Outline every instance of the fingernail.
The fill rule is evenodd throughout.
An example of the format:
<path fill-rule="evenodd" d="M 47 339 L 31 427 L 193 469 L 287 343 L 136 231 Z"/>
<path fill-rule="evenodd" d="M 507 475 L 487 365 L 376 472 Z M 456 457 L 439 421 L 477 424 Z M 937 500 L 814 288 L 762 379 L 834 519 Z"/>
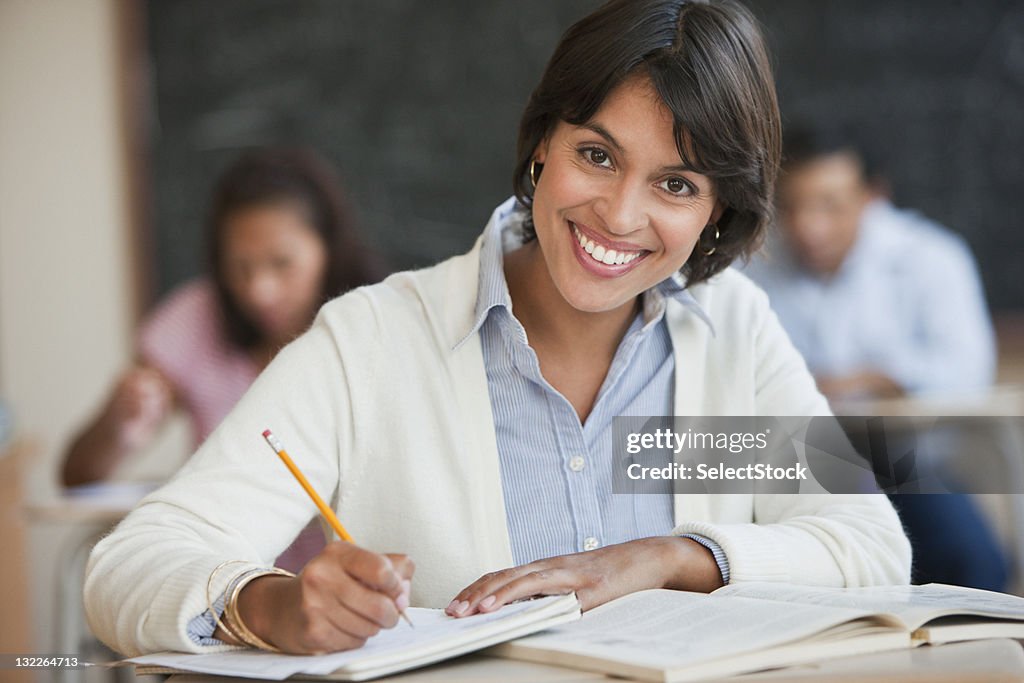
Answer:
<path fill-rule="evenodd" d="M 402 591 L 408 594 L 411 590 L 411 580 L 405 579 L 401 580 L 402 587 Z"/>
<path fill-rule="evenodd" d="M 448 613 L 454 613 L 459 603 L 457 599 L 453 599 L 450 603 L 444 610 Z"/>
<path fill-rule="evenodd" d="M 399 611 L 399 612 L 403 612 L 409 607 L 410 601 L 409 595 L 407 592 L 403 592 L 396 600 L 396 605 Z"/>
<path fill-rule="evenodd" d="M 484 599 L 479 605 L 479 609 L 486 610 L 490 608 L 496 601 L 496 596 L 492 595 Z"/>
<path fill-rule="evenodd" d="M 461 601 L 458 605 L 455 610 L 456 614 L 460 615 L 467 611 L 470 603 L 467 601 Z"/>

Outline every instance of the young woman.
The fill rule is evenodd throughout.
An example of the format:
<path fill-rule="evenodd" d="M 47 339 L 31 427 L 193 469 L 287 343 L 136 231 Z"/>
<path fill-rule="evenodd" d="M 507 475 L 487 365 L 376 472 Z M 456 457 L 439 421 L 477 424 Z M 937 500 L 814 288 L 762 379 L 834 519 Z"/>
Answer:
<path fill-rule="evenodd" d="M 372 258 L 356 241 L 355 230 L 333 170 L 309 151 L 295 149 L 263 149 L 244 154 L 223 173 L 214 190 L 207 225 L 210 277 L 191 281 L 170 294 L 149 317 L 139 332 L 139 362 L 122 375 L 98 416 L 75 438 L 65 457 L 62 474 L 64 485 L 71 486 L 106 479 L 119 464 L 150 442 L 173 409 L 182 408 L 191 420 L 195 445 L 205 440 L 281 348 L 307 329 L 320 305 L 340 293 L 381 278 Z M 301 548 L 296 546 L 282 557 L 281 566 L 297 568 L 324 544 L 312 533 Z"/>
<path fill-rule="evenodd" d="M 151 496 L 93 551 L 86 583 L 87 614 L 96 633 L 119 651 L 198 650 L 233 641 L 303 653 L 357 647 L 382 628 L 391 627 L 408 604 L 443 607 L 457 617 L 489 610 L 525 596 L 576 591 L 585 609 L 633 591 L 657 586 L 706 592 L 730 581 L 782 581 L 839 587 L 908 581 L 910 548 L 884 496 L 736 495 L 611 495 L 612 418 L 617 415 L 815 415 L 828 409 L 758 289 L 726 266 L 756 244 L 767 222 L 779 154 L 779 115 L 763 41 L 750 14 L 731 1 L 614 0 L 568 29 L 523 114 L 514 180 L 517 197 L 498 207 L 473 251 L 426 270 L 402 273 L 328 303 L 309 332 L 283 350 L 174 482 Z M 281 438 L 315 487 L 328 497 L 360 545 L 332 542 L 296 577 L 267 574 L 267 562 L 316 512 L 261 439 L 268 427 Z M 227 602 L 229 620 L 216 620 Z"/>

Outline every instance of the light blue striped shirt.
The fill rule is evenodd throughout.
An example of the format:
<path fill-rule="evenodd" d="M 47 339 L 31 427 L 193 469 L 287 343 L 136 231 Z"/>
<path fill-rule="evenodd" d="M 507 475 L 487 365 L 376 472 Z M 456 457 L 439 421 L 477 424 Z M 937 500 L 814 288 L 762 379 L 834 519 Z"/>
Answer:
<path fill-rule="evenodd" d="M 612 494 L 612 424 L 615 416 L 660 416 L 673 414 L 675 359 L 664 315 L 666 296 L 680 301 L 710 325 L 710 321 L 678 278 L 670 278 L 643 294 L 642 311 L 635 317 L 620 344 L 593 407 L 583 425 L 570 402 L 544 379 L 523 327 L 511 312 L 511 301 L 503 270 L 503 252 L 521 245 L 521 223 L 526 213 L 508 202 L 482 243 L 475 323 L 468 336 L 479 331 L 494 418 L 508 528 L 514 560 L 517 565 L 552 556 L 562 555 L 642 538 L 668 534 L 674 526 L 672 494 Z M 727 582 L 729 566 L 720 548 L 709 539 L 690 536 L 712 551 Z"/>

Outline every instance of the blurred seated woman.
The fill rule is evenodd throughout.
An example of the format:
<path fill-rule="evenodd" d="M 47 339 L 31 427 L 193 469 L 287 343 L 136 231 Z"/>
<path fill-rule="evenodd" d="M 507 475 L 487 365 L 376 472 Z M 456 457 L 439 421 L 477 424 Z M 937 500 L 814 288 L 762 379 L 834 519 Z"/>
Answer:
<path fill-rule="evenodd" d="M 304 149 L 262 149 L 244 154 L 223 173 L 214 190 L 207 225 L 209 276 L 189 281 L 167 296 L 140 327 L 137 362 L 120 377 L 99 414 L 77 435 L 64 458 L 62 479 L 66 487 L 109 478 L 118 465 L 150 443 L 175 408 L 182 408 L 191 420 L 195 444 L 203 442 L 281 348 L 307 328 L 321 304 L 347 290 L 380 279 L 375 260 L 360 247 L 335 173 L 325 162 Z M 322 533 L 305 533 L 278 561 L 282 566 L 297 567 L 322 547 Z"/>

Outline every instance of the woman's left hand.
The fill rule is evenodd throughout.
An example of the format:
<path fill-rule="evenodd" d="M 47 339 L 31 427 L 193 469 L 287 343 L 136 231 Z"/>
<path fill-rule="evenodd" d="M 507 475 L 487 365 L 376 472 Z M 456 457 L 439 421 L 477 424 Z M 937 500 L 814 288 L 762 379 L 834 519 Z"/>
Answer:
<path fill-rule="evenodd" d="M 692 539 L 668 536 L 646 538 L 584 552 L 544 559 L 520 566 L 486 574 L 462 590 L 445 610 L 448 615 L 462 617 L 481 612 L 491 612 L 506 604 L 528 597 L 569 593 L 575 591 L 584 611 L 626 594 L 650 588 L 668 588 L 708 593 L 722 585 L 719 569 L 710 551 Z"/>

